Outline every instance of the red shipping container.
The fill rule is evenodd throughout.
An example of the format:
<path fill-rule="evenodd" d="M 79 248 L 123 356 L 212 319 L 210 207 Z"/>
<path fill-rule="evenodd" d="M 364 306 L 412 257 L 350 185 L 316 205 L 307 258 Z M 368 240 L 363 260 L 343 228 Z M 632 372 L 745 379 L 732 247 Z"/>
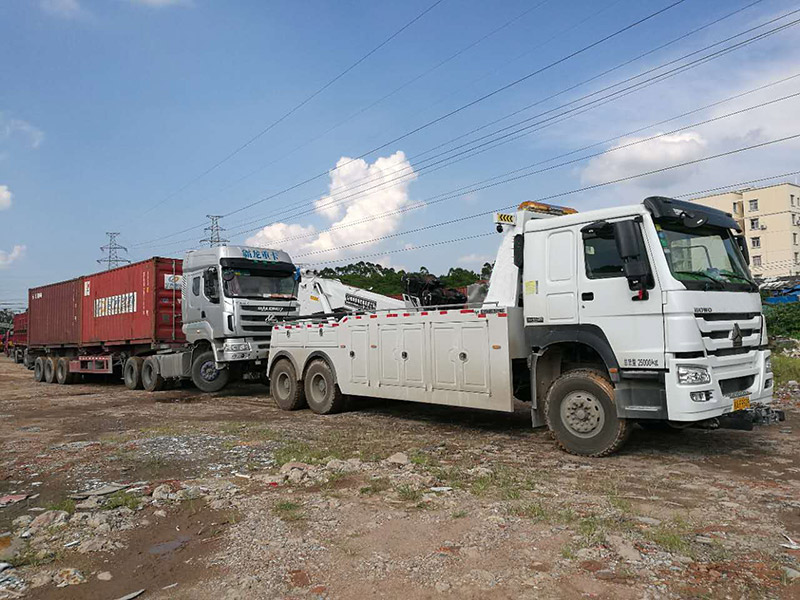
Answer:
<path fill-rule="evenodd" d="M 15 314 L 13 318 L 13 335 L 11 335 L 10 340 L 15 346 L 28 346 L 28 313 L 26 312 Z"/>
<path fill-rule="evenodd" d="M 30 346 L 79 346 L 81 335 L 81 300 L 83 277 L 30 289 L 28 301 L 28 337 Z"/>
<path fill-rule="evenodd" d="M 185 338 L 181 328 L 181 298 L 182 260 L 155 257 L 147 260 L 84 277 L 82 291 L 82 346 L 143 344 L 183 342 Z"/>

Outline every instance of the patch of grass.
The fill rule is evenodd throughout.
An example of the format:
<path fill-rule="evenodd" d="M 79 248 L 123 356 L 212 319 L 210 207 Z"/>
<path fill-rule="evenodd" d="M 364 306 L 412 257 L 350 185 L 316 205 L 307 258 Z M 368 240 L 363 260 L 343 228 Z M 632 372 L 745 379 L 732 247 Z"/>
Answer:
<path fill-rule="evenodd" d="M 401 500 L 409 502 L 418 502 L 422 497 L 422 492 L 408 484 L 402 484 L 395 489 L 396 493 Z"/>
<path fill-rule="evenodd" d="M 369 485 L 363 487 L 359 489 L 360 494 L 365 495 L 373 495 L 387 490 L 392 486 L 388 478 L 382 477 L 370 481 Z"/>
<path fill-rule="evenodd" d="M 456 519 L 464 518 L 469 515 L 467 514 L 469 513 L 465 510 L 459 510 L 452 513 L 451 514 L 452 519 Z"/>
<path fill-rule="evenodd" d="M 61 550 L 54 552 L 35 551 L 28 542 L 25 547 L 12 558 L 8 562 L 15 568 L 26 567 L 24 566 L 37 567 L 52 563 L 61 557 L 62 552 Z"/>
<path fill-rule="evenodd" d="M 302 505 L 291 501 L 284 501 L 276 503 L 273 507 L 273 512 L 285 521 L 296 521 L 303 520 L 305 517 L 302 511 Z"/>
<path fill-rule="evenodd" d="M 429 467 L 436 466 L 440 463 L 437 459 L 425 453 L 420 451 L 416 451 L 411 454 L 409 458 L 410 462 L 416 465 L 424 467 Z"/>
<path fill-rule="evenodd" d="M 65 511 L 71 515 L 75 512 L 76 508 L 76 503 L 74 499 L 69 498 L 65 498 L 58 502 L 49 504 L 47 507 L 47 510 Z"/>
<path fill-rule="evenodd" d="M 772 354 L 771 360 L 774 378 L 776 384 L 784 384 L 791 380 L 800 381 L 800 359 L 779 354 Z"/>
<path fill-rule="evenodd" d="M 105 500 L 103 507 L 104 509 L 109 510 L 124 507 L 135 510 L 139 507 L 140 499 L 131 493 L 123 490 L 120 490 L 108 496 Z"/>
<path fill-rule="evenodd" d="M 469 476 L 463 468 L 456 466 L 450 466 L 444 467 L 439 466 L 429 469 L 429 472 L 443 484 L 454 488 L 463 489 L 467 484 L 469 480 Z"/>
<path fill-rule="evenodd" d="M 690 544 L 686 537 L 689 532 L 689 528 L 685 522 L 681 520 L 676 520 L 669 523 L 663 523 L 656 527 L 651 528 L 643 532 L 646 538 L 670 552 L 684 554 L 690 549 Z"/>
<path fill-rule="evenodd" d="M 334 472 L 329 475 L 327 479 L 322 485 L 322 489 L 330 489 L 335 487 L 336 483 L 346 478 L 347 474 L 339 472 Z"/>
<path fill-rule="evenodd" d="M 510 509 L 510 513 L 516 516 L 530 519 L 536 522 L 546 522 L 550 520 L 552 516 L 551 512 L 545 506 L 538 502 L 533 502 L 529 503 L 524 503 L 516 505 Z"/>
<path fill-rule="evenodd" d="M 472 481 L 469 488 L 471 493 L 477 496 L 482 496 L 488 493 L 492 486 L 492 476 L 486 475 L 484 476 L 480 476 Z"/>
<path fill-rule="evenodd" d="M 575 560 L 576 556 L 575 550 L 571 544 L 567 544 L 562 548 L 560 553 L 563 558 L 569 560 Z"/>
<path fill-rule="evenodd" d="M 275 461 L 280 466 L 290 462 L 299 462 L 309 464 L 320 464 L 330 458 L 342 458 L 342 454 L 337 451 L 322 447 L 313 447 L 309 444 L 304 442 L 288 442 L 282 447 L 276 450 L 274 454 Z"/>
<path fill-rule="evenodd" d="M 604 535 L 604 529 L 602 520 L 594 516 L 590 516 L 579 519 L 578 526 L 578 532 L 583 538 L 586 545 L 595 544 L 603 540 Z"/>

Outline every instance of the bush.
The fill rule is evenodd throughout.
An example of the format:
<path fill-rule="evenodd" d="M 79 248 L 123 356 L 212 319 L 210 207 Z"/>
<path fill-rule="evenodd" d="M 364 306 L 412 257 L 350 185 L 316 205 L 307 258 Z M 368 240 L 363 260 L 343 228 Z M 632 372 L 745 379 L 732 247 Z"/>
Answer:
<path fill-rule="evenodd" d="M 780 336 L 796 338 L 800 338 L 800 302 L 784 304 L 766 305 L 763 310 L 766 320 L 768 334 L 771 336 Z"/>

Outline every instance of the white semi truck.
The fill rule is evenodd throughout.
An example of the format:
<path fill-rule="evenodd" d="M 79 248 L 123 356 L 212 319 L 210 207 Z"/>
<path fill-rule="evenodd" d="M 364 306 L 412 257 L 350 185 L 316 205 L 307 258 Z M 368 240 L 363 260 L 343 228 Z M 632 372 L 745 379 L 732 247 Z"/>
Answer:
<path fill-rule="evenodd" d="M 306 406 L 321 415 L 341 411 L 346 394 L 510 412 L 515 410 L 515 399 L 530 402 L 533 427 L 547 426 L 563 450 L 580 455 L 604 456 L 622 447 L 634 423 L 651 425 L 752 428 L 752 424 L 782 419 L 782 414 L 771 410 L 773 379 L 759 291 L 749 272 L 746 246 L 736 221 L 726 213 L 691 203 L 653 196 L 641 204 L 579 213 L 571 209 L 527 202 L 513 214 L 496 214 L 497 228 L 503 235 L 485 303 L 477 307 L 402 308 L 275 324 L 267 368 L 276 404 L 287 411 Z"/>

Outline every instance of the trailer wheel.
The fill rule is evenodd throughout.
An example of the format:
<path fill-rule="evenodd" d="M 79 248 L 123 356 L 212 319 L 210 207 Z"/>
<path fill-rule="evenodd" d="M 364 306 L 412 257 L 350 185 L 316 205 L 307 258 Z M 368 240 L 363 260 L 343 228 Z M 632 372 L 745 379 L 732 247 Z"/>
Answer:
<path fill-rule="evenodd" d="M 193 361 L 191 370 L 192 380 L 196 387 L 204 392 L 217 392 L 224 388 L 227 384 L 230 378 L 230 372 L 229 368 L 223 369 L 217 369 L 214 354 L 212 350 L 207 350 L 197 355 Z"/>
<path fill-rule="evenodd" d="M 300 409 L 306 407 L 306 401 L 303 386 L 298 380 L 296 375 L 296 371 L 290 360 L 286 359 L 276 361 L 272 367 L 269 379 L 270 391 L 272 397 L 279 408 L 286 411 L 291 411 Z"/>
<path fill-rule="evenodd" d="M 560 447 L 571 454 L 596 457 L 607 456 L 618 450 L 627 440 L 631 427 L 628 421 L 618 417 L 614 400 L 614 389 L 609 380 L 596 370 L 580 369 L 566 372 L 552 383 L 546 394 L 544 406 L 544 413 L 548 427 Z"/>
<path fill-rule="evenodd" d="M 124 383 L 127 389 L 132 390 L 143 389 L 142 375 L 142 371 L 144 360 L 140 357 L 129 357 L 125 363 L 123 370 L 123 377 Z"/>
<path fill-rule="evenodd" d="M 150 357 L 146 358 L 142 366 L 141 374 L 141 378 L 144 389 L 150 392 L 155 392 L 164 389 L 165 385 L 165 379 L 160 375 L 156 357 Z"/>
<path fill-rule="evenodd" d="M 36 357 L 34 364 L 34 380 L 37 382 L 44 382 L 44 361 L 43 357 Z"/>
<path fill-rule="evenodd" d="M 64 357 L 57 358 L 56 369 L 56 380 L 59 384 L 66 385 L 72 384 L 75 378 L 75 374 L 70 372 L 69 367 L 69 360 Z"/>
<path fill-rule="evenodd" d="M 54 383 L 56 380 L 56 359 L 52 357 L 46 357 L 44 360 L 44 380 L 48 383 Z"/>
<path fill-rule="evenodd" d="M 344 406 L 344 398 L 337 385 L 331 368 L 325 360 L 317 359 L 312 361 L 305 374 L 304 385 L 306 401 L 310 409 L 317 414 L 333 414 L 341 411 Z"/>
<path fill-rule="evenodd" d="M 18 364 L 22 362 L 22 352 L 16 349 L 12 350 L 12 359 L 14 364 Z"/>

